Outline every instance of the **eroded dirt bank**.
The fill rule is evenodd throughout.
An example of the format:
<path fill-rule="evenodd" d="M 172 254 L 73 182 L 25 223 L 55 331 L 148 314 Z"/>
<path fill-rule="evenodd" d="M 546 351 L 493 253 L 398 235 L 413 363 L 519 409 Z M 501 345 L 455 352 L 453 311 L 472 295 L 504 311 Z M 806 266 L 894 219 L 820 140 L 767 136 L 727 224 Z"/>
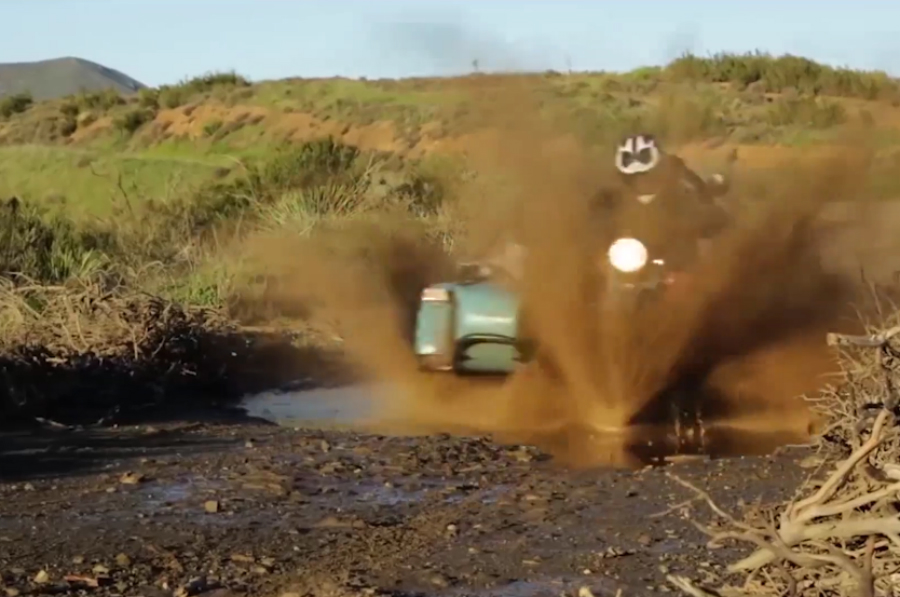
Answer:
<path fill-rule="evenodd" d="M 3 436 L 0 460 L 0 584 L 7 595 L 52 594 L 133 595 L 373 595 L 573 595 L 586 585 L 597 595 L 649 595 L 667 591 L 664 573 L 716 573 L 734 552 L 704 549 L 701 535 L 683 514 L 691 495 L 659 469 L 567 471 L 531 447 L 502 447 L 485 440 L 446 437 L 396 438 L 331 431 L 296 430 L 260 424 L 232 423 L 159 428 L 144 426 L 94 432 L 47 431 L 39 434 Z M 668 470 L 709 491 L 723 506 L 792 493 L 803 473 L 800 462 L 810 454 L 794 447 L 781 455 L 674 464 Z M 696 517 L 704 522 L 710 517 L 701 504 Z"/>

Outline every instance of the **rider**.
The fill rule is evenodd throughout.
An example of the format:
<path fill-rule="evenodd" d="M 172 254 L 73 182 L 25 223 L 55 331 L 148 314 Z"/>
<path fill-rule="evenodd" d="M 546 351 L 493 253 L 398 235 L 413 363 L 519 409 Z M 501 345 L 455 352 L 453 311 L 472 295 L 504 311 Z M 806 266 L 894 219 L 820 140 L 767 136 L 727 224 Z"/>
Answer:
<path fill-rule="evenodd" d="M 631 226 L 663 226 L 672 238 L 693 238 L 699 240 L 698 248 L 703 254 L 709 250 L 709 240 L 728 223 L 728 214 L 716 200 L 729 189 L 725 176 L 717 174 L 705 179 L 689 168 L 681 158 L 664 151 L 656 138 L 647 133 L 625 137 L 617 147 L 615 154 L 615 166 L 622 184 L 621 192 L 603 191 L 598 195 L 595 206 L 607 213 L 610 208 L 616 208 Z"/>
<path fill-rule="evenodd" d="M 656 223 L 662 223 L 673 237 L 698 239 L 697 248 L 704 255 L 709 249 L 709 240 L 727 224 L 729 215 L 715 200 L 729 189 L 724 175 L 716 174 L 705 180 L 688 167 L 680 157 L 665 152 L 654 136 L 647 134 L 636 134 L 625 138 L 618 145 L 615 154 L 615 165 L 624 192 L 617 193 L 608 189 L 601 191 L 595 198 L 592 207 L 602 212 L 598 214 L 603 221 L 611 211 L 618 211 L 629 221 L 637 221 L 639 225 L 652 226 Z M 481 263 L 482 266 L 495 267 L 520 276 L 524 258 L 524 248 L 516 242 L 508 242 Z"/>

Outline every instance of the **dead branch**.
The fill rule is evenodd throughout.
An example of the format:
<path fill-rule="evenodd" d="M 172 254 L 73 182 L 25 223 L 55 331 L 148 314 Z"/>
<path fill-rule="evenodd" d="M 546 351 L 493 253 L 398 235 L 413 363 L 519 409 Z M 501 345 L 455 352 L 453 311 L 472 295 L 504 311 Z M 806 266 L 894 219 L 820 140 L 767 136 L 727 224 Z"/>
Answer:
<path fill-rule="evenodd" d="M 900 333 L 900 324 L 878 333 L 869 335 L 850 335 L 834 333 L 827 334 L 826 339 L 827 345 L 832 347 L 843 346 L 850 346 L 876 348 L 882 347 L 893 338 Z"/>
<path fill-rule="evenodd" d="M 726 512 L 704 491 L 673 475 L 668 475 L 708 504 L 715 515 L 726 523 L 726 530 L 715 530 L 696 525 L 710 537 L 710 545 L 732 540 L 755 546 L 753 553 L 727 567 L 729 572 L 749 574 L 744 588 L 751 586 L 751 577 L 756 577 L 756 589 L 763 582 L 767 593 L 777 588 L 781 595 L 807 591 L 811 594 L 845 594 L 851 583 L 860 597 L 873 597 L 889 587 L 900 566 L 900 471 L 897 461 L 900 445 L 897 421 L 894 378 L 900 365 L 898 354 L 889 344 L 900 332 L 900 324 L 885 330 L 867 335 L 828 334 L 826 341 L 830 346 L 876 349 L 880 357 L 865 353 L 857 358 L 845 355 L 845 387 L 826 392 L 820 404 L 834 419 L 829 431 L 845 438 L 849 454 L 837 460 L 831 473 L 803 498 L 799 495 L 784 505 L 775 523 L 768 528 L 751 525 Z M 715 593 L 700 589 L 686 579 L 669 577 L 669 581 L 681 591 L 694 597 L 707 597 Z M 765 570 L 771 566 L 777 567 L 786 578 L 783 584 Z M 880 405 L 873 417 L 871 406 Z"/>

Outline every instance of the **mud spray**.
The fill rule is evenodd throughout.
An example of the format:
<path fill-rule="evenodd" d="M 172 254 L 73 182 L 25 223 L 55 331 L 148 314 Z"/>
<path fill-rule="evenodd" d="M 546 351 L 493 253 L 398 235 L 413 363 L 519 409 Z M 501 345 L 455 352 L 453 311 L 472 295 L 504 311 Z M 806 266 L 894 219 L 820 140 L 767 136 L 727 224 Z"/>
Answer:
<path fill-rule="evenodd" d="M 660 416 L 665 389 L 688 384 L 717 416 L 806 433 L 814 421 L 800 396 L 822 386 L 836 367 L 824 343 L 825 332 L 854 328 L 859 271 L 835 265 L 834 257 L 852 251 L 850 236 L 822 227 L 822 211 L 828 203 L 854 201 L 852 226 L 865 226 L 864 183 L 872 161 L 864 139 L 857 136 L 844 142 L 845 149 L 815 161 L 794 162 L 756 177 L 752 192 L 737 182 L 729 200 L 741 206 L 737 226 L 719 239 L 712 259 L 699 266 L 692 292 L 677 302 L 607 318 L 601 305 L 585 299 L 587 282 L 599 256 L 592 254 L 587 200 L 603 185 L 616 185 L 609 168 L 611 146 L 589 147 L 578 141 L 572 123 L 541 112 L 532 80 L 484 77 L 472 82 L 471 130 L 479 131 L 466 145 L 469 163 L 481 175 L 446 208 L 445 218 L 460 222 L 455 256 L 473 256 L 513 234 L 531 251 L 520 290 L 530 311 L 533 334 L 559 367 L 557 377 L 533 366 L 495 383 L 419 372 L 410 348 L 411 328 L 421 287 L 452 275 L 452 259 L 428 237 L 428 225 L 397 214 L 362 215 L 305 239 L 271 236 L 253 239 L 252 247 L 280 277 L 282 299 L 316 303 L 319 314 L 339 321 L 349 355 L 374 378 L 398 388 L 380 407 L 386 420 L 402 423 L 407 430 L 488 433 L 511 439 L 556 438 L 551 445 L 567 447 L 568 460 L 617 458 L 594 453 L 576 440 L 588 429 L 617 433 L 633 424 Z M 680 114 L 668 113 L 663 118 L 676 121 Z"/>

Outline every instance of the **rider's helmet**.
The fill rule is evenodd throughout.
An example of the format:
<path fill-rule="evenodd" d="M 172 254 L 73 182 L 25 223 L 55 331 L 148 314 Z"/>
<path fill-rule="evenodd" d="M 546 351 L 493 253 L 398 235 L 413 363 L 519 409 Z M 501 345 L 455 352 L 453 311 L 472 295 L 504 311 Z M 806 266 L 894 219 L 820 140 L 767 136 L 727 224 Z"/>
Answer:
<path fill-rule="evenodd" d="M 615 164 L 618 171 L 624 177 L 629 178 L 651 172 L 659 165 L 663 157 L 663 152 L 654 136 L 647 134 L 638 134 L 624 138 L 617 147 L 615 158 Z"/>
<path fill-rule="evenodd" d="M 649 134 L 637 134 L 625 137 L 618 145 L 615 154 L 615 166 L 624 184 L 640 199 L 645 199 L 649 201 L 659 193 L 665 184 L 667 156 L 654 136 Z"/>

